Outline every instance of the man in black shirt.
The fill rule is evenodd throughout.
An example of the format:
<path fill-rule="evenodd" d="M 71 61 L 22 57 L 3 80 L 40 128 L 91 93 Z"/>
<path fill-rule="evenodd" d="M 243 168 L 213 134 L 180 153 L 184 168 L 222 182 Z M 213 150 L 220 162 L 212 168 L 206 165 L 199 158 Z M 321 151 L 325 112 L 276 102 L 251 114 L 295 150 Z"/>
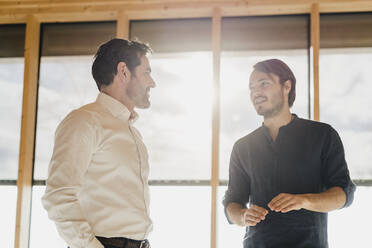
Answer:
<path fill-rule="evenodd" d="M 348 206 L 352 203 L 355 187 L 350 178 L 344 155 L 343 145 L 337 132 L 328 124 L 302 119 L 290 113 L 290 109 L 295 99 L 295 89 L 296 79 L 289 67 L 277 58 L 257 63 L 250 77 L 249 85 L 251 100 L 258 114 L 264 117 L 263 125 L 235 143 L 231 156 L 229 172 L 229 183 L 223 202 L 228 222 L 247 227 L 244 242 L 244 248 L 265 248 L 272 247 L 303 248 L 314 247 L 319 248 L 328 247 L 327 232 L 327 212 Z"/>

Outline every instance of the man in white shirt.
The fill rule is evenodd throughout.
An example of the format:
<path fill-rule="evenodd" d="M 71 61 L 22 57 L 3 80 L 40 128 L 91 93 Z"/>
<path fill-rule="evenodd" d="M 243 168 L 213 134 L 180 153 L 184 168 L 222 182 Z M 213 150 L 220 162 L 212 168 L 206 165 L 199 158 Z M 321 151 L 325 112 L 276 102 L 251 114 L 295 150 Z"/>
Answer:
<path fill-rule="evenodd" d="M 149 170 L 147 150 L 139 133 L 133 125 L 138 116 L 134 108 L 146 108 L 150 107 L 149 94 L 150 88 L 155 88 L 155 83 L 150 74 L 151 70 L 147 56 L 151 51 L 150 47 L 140 42 L 120 39 L 114 39 L 100 46 L 92 66 L 92 74 L 100 92 L 96 101 L 71 112 L 59 125 L 56 131 L 54 149 L 49 168 L 46 189 L 42 202 L 50 217 L 56 224 L 58 232 L 71 248 L 112 248 L 116 247 L 135 248 L 150 248 L 147 238 L 149 233 L 152 229 L 152 222 L 149 216 L 149 193 L 148 178 Z"/>

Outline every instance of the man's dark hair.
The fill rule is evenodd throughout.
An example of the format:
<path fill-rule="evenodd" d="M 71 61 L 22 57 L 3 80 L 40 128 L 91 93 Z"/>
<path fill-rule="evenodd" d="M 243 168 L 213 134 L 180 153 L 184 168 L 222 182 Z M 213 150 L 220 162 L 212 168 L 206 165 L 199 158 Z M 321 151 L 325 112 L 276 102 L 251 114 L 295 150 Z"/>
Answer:
<path fill-rule="evenodd" d="M 296 83 L 296 79 L 291 69 L 282 61 L 278 59 L 271 59 L 263 61 L 257 63 L 253 66 L 255 70 L 265 73 L 269 74 L 271 73 L 276 75 L 279 77 L 279 81 L 281 85 L 285 85 L 283 84 L 288 80 L 290 80 L 291 84 L 291 89 L 288 96 L 288 101 L 289 107 L 292 107 L 296 97 L 296 88 L 295 90 Z"/>
<path fill-rule="evenodd" d="M 127 66 L 131 73 L 133 73 L 136 66 L 140 65 L 140 59 L 142 56 L 152 52 L 151 48 L 146 44 L 139 41 L 132 41 L 121 39 L 113 39 L 101 45 L 98 50 L 94 57 L 94 61 L 92 67 L 92 73 L 93 77 L 96 82 L 98 89 L 101 90 L 102 86 L 107 86 L 111 84 L 114 78 L 117 73 L 117 65 L 121 62 L 125 62 Z"/>

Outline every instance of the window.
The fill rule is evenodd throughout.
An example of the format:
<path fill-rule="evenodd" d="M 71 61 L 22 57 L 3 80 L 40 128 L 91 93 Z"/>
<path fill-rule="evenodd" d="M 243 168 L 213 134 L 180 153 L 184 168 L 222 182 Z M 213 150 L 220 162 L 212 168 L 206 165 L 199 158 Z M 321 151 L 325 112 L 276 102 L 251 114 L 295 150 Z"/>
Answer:
<path fill-rule="evenodd" d="M 372 27 L 372 13 L 359 13 L 357 14 L 323 14 L 320 18 L 320 121 L 331 124 L 338 132 L 343 142 L 346 158 L 352 179 L 357 183 L 362 183 L 369 186 L 364 187 L 358 186 L 353 205 L 346 209 L 330 213 L 329 224 L 329 235 L 330 247 L 348 247 L 352 244 L 358 246 L 362 246 L 369 243 L 366 223 L 372 222 L 372 216 L 366 208 L 371 194 L 371 188 L 372 170 L 370 164 L 372 157 L 372 113 L 370 109 L 372 102 L 370 95 L 372 91 L 372 85 L 370 81 L 370 70 L 372 63 L 372 35 L 370 31 Z M 347 231 L 342 223 L 347 223 L 347 226 L 353 226 L 353 232 Z"/>
<path fill-rule="evenodd" d="M 305 15 L 296 16 L 272 16 L 250 17 L 230 17 L 222 19 L 222 26 L 221 39 L 222 44 L 221 63 L 221 110 L 220 121 L 221 125 L 220 134 L 220 179 L 224 185 L 227 181 L 230 156 L 234 143 L 240 138 L 248 134 L 259 127 L 263 123 L 263 118 L 257 114 L 250 100 L 249 85 L 249 78 L 255 63 L 268 59 L 275 58 L 285 61 L 292 70 L 296 78 L 296 99 L 292 108 L 291 112 L 303 118 L 309 118 L 309 59 L 308 55 L 309 43 L 309 16 Z M 220 187 L 219 191 L 220 197 L 218 217 L 219 217 L 218 240 L 222 247 L 227 247 L 232 242 L 236 242 L 236 247 L 242 246 L 244 228 L 228 225 L 221 202 L 227 187 Z"/>
<path fill-rule="evenodd" d="M 39 186 L 45 184 L 48 168 L 54 145 L 54 134 L 57 126 L 69 112 L 85 104 L 95 101 L 98 94 L 98 90 L 95 82 L 91 74 L 91 68 L 93 57 L 99 45 L 114 37 L 116 33 L 116 22 L 106 22 L 104 23 L 42 24 L 41 41 L 42 47 L 41 51 L 37 119 L 35 153 L 34 175 L 35 185 L 33 188 L 33 195 L 31 221 L 31 230 L 30 247 L 47 247 L 49 243 L 57 247 L 66 247 L 65 243 L 60 237 L 53 222 L 48 219 L 47 213 L 42 206 L 41 199 L 45 190 L 45 186 Z"/>
<path fill-rule="evenodd" d="M 149 151 L 150 175 L 150 184 L 157 184 L 151 187 L 151 213 L 154 223 L 154 232 L 149 236 L 153 246 L 172 247 L 176 244 L 182 247 L 194 247 L 197 239 L 197 247 L 210 247 L 210 241 L 211 191 L 209 185 L 211 166 L 212 68 L 211 39 L 211 19 L 184 20 L 131 21 L 131 37 L 149 43 L 155 54 L 150 58 L 153 74 L 157 87 L 151 90 L 151 108 L 146 110 L 138 110 L 140 117 L 135 125 L 142 134 Z M 196 186 L 201 181 L 205 182 L 204 186 Z"/>
<path fill-rule="evenodd" d="M 18 164 L 19 156 L 20 136 L 22 101 L 23 85 L 24 63 L 24 54 L 25 25 L 0 25 L 0 114 L 1 118 L 0 125 L 0 166 L 1 170 L 0 179 L 0 195 L 4 200 L 0 207 L 0 247 L 13 247 L 14 243 L 16 212 L 17 192 L 16 183 L 18 175 Z"/>

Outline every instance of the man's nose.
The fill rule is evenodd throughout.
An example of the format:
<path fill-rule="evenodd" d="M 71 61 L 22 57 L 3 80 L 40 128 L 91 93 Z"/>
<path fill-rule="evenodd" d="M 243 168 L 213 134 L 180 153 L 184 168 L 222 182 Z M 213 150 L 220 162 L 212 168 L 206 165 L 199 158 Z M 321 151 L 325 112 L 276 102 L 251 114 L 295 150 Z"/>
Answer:
<path fill-rule="evenodd" d="M 262 92 L 260 87 L 254 87 L 256 88 L 251 88 L 250 93 L 251 91 L 251 96 L 254 98 L 260 96 L 262 96 Z"/>
<path fill-rule="evenodd" d="M 149 87 L 154 88 L 156 87 L 156 85 L 155 81 L 151 78 Z"/>

